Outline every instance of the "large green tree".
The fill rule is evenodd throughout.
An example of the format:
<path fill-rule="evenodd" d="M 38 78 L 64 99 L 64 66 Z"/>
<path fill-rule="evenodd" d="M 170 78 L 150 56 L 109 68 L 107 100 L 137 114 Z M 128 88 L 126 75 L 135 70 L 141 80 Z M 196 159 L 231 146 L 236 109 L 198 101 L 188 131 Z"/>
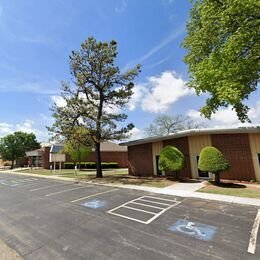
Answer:
<path fill-rule="evenodd" d="M 83 42 L 79 51 L 73 51 L 70 57 L 70 66 L 73 79 L 73 83 L 62 83 L 62 96 L 67 104 L 63 106 L 54 105 L 52 109 L 55 122 L 49 130 L 56 135 L 61 135 L 67 138 L 74 132 L 75 128 L 81 128 L 87 131 L 81 137 L 87 141 L 91 140 L 95 148 L 97 170 L 96 168 L 96 177 L 102 177 L 100 143 L 109 140 L 120 140 L 127 137 L 130 130 L 134 127 L 133 124 L 121 125 L 127 119 L 127 115 L 120 111 L 127 103 L 133 94 L 132 90 L 134 86 L 133 81 L 140 71 L 140 65 L 121 74 L 119 67 L 115 64 L 118 53 L 116 41 L 106 42 L 98 42 L 92 37 Z"/>
<path fill-rule="evenodd" d="M 0 139 L 0 154 L 3 160 L 8 160 L 12 162 L 11 167 L 13 169 L 15 160 L 26 155 L 25 152 L 28 151 L 40 148 L 40 144 L 37 142 L 35 134 L 31 133 L 27 133 L 19 131 L 4 137 Z"/>
<path fill-rule="evenodd" d="M 191 78 L 190 77 L 189 86 L 195 89 L 197 94 L 205 93 L 209 94 L 205 106 L 200 109 L 201 113 L 208 119 L 222 106 L 226 107 L 230 105 L 236 112 L 240 122 L 249 121 L 248 114 L 249 107 L 243 102 L 248 98 L 250 94 L 256 90 L 259 77 L 259 73 L 260 63 L 259 59 L 260 49 L 260 8 L 259 1 L 255 0 L 192 0 L 193 6 L 190 12 L 190 20 L 187 25 L 188 33 L 183 43 L 188 52 L 184 60 L 188 65 Z"/>

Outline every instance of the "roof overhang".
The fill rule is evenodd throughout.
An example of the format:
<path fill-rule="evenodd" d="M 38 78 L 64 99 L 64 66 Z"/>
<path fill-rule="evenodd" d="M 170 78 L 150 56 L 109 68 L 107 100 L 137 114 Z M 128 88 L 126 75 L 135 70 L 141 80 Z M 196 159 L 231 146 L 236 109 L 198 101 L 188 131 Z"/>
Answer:
<path fill-rule="evenodd" d="M 228 134 L 249 133 L 259 133 L 260 135 L 260 126 L 256 126 L 254 127 L 249 127 L 229 128 L 224 129 L 214 128 L 194 129 L 186 130 L 175 133 L 165 136 L 154 137 L 150 137 L 142 139 L 139 139 L 127 142 L 120 143 L 120 145 L 125 146 L 131 146 L 148 143 L 157 142 L 171 139 L 189 136 L 199 135 L 212 134 Z"/>

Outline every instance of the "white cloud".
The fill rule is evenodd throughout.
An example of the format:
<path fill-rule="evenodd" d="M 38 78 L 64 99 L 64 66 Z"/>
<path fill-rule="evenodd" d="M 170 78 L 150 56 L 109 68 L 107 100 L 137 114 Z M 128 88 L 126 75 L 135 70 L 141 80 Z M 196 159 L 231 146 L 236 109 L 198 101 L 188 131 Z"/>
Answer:
<path fill-rule="evenodd" d="M 136 127 L 134 127 L 130 132 L 131 137 L 127 140 L 129 141 L 130 140 L 134 140 L 139 139 L 143 137 L 143 131 Z"/>
<path fill-rule="evenodd" d="M 231 107 L 223 108 L 219 109 L 216 113 L 212 115 L 211 120 L 206 119 L 200 115 L 200 112 L 195 110 L 189 110 L 186 114 L 196 121 L 203 122 L 209 127 L 220 128 L 236 127 L 247 126 L 260 125 L 260 100 L 256 102 L 255 106 L 252 106 L 249 111 L 248 115 L 252 122 L 253 123 L 241 123 L 238 119 L 236 113 Z"/>
<path fill-rule="evenodd" d="M 127 1 L 125 0 L 121 0 L 121 2 L 119 6 L 115 7 L 115 12 L 120 13 L 124 12 L 127 7 Z"/>
<path fill-rule="evenodd" d="M 68 104 L 67 103 L 64 99 L 63 97 L 56 95 L 52 95 L 54 96 L 51 96 L 52 101 L 59 107 L 64 107 Z"/>
<path fill-rule="evenodd" d="M 12 126 L 12 124 L 4 123 L 0 123 L 0 136 L 7 135 L 5 134 L 10 134 L 12 131 L 13 124 Z"/>
<path fill-rule="evenodd" d="M 45 81 L 37 81 L 39 82 L 33 81 L 29 81 L 18 79 L 10 79 L 6 80 L 0 80 L 0 92 L 24 92 L 28 93 L 47 94 L 53 94 L 57 93 L 59 88 L 58 87 L 59 83 L 55 80 Z"/>
<path fill-rule="evenodd" d="M 124 72 L 136 64 L 139 63 L 143 64 L 144 62 L 169 44 L 180 36 L 185 32 L 185 24 L 182 25 L 171 33 L 160 42 L 148 51 L 142 56 L 134 60 L 127 63 L 123 69 Z"/>
<path fill-rule="evenodd" d="M 181 98 L 188 95 L 193 95 L 194 91 L 187 87 L 185 81 L 178 75 L 173 71 L 164 71 L 160 76 L 156 77 L 157 76 L 149 77 L 148 80 L 144 84 L 138 85 L 134 87 L 134 94 L 129 104 L 129 109 L 133 110 L 139 105 L 141 106 L 142 110 L 155 113 L 162 113 L 168 110 L 173 103 L 177 102 Z"/>
<path fill-rule="evenodd" d="M 24 121 L 25 122 L 14 124 L 10 124 L 5 122 L 1 123 L 0 124 L 0 137 L 10 134 L 17 131 L 20 131 L 28 133 L 34 133 L 39 141 L 48 139 L 48 135 L 47 131 L 41 130 L 35 127 L 35 122 L 31 120 L 28 119 Z"/>

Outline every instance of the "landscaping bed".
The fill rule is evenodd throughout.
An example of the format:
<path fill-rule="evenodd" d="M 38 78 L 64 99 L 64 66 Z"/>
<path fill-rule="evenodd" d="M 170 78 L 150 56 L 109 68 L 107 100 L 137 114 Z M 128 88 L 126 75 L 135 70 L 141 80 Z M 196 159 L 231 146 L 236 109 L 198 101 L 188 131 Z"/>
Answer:
<path fill-rule="evenodd" d="M 243 197 L 260 199 L 260 185 L 256 184 L 236 183 L 229 182 L 225 182 L 221 183 L 218 187 L 214 182 L 208 182 L 204 187 L 198 190 L 198 192 L 202 192 L 206 193 L 217 194 L 233 196 Z"/>

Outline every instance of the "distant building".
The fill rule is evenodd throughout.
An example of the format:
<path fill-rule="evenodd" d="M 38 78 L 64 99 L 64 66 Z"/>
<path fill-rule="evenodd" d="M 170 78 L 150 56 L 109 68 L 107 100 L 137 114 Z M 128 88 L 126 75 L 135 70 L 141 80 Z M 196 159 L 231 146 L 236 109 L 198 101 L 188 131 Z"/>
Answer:
<path fill-rule="evenodd" d="M 50 169 L 50 167 L 53 163 L 50 155 L 59 153 L 63 148 L 63 144 L 52 144 L 44 143 L 41 148 L 33 151 L 25 152 L 28 159 L 28 164 L 37 167 L 42 167 L 46 169 Z M 120 168 L 124 168 L 128 166 L 127 151 L 127 146 L 121 146 L 115 143 L 111 142 L 105 142 L 101 144 L 101 156 L 102 162 L 116 162 Z M 89 162 L 95 162 L 96 158 L 94 149 L 87 160 Z M 66 155 L 66 162 L 70 162 L 71 160 L 69 156 L 70 155 Z"/>
<path fill-rule="evenodd" d="M 160 152 L 165 146 L 170 145 L 177 147 L 185 155 L 186 161 L 186 167 L 180 173 L 182 177 L 191 178 L 202 178 L 209 179 L 213 176 L 208 172 L 201 172 L 198 168 L 198 161 L 201 150 L 206 146 L 213 146 L 217 148 L 223 153 L 230 163 L 230 169 L 221 174 L 221 178 L 225 179 L 246 180 L 248 181 L 253 180 L 260 182 L 260 127 L 240 127 L 242 128 L 222 129 L 198 129 L 182 131 L 166 136 L 141 139 L 122 143 L 123 146 L 128 146 L 129 174 L 137 176 L 156 176 L 164 174 L 160 170 L 158 166 Z M 165 174 L 169 176 L 173 174 L 172 172 L 166 172 Z"/>

